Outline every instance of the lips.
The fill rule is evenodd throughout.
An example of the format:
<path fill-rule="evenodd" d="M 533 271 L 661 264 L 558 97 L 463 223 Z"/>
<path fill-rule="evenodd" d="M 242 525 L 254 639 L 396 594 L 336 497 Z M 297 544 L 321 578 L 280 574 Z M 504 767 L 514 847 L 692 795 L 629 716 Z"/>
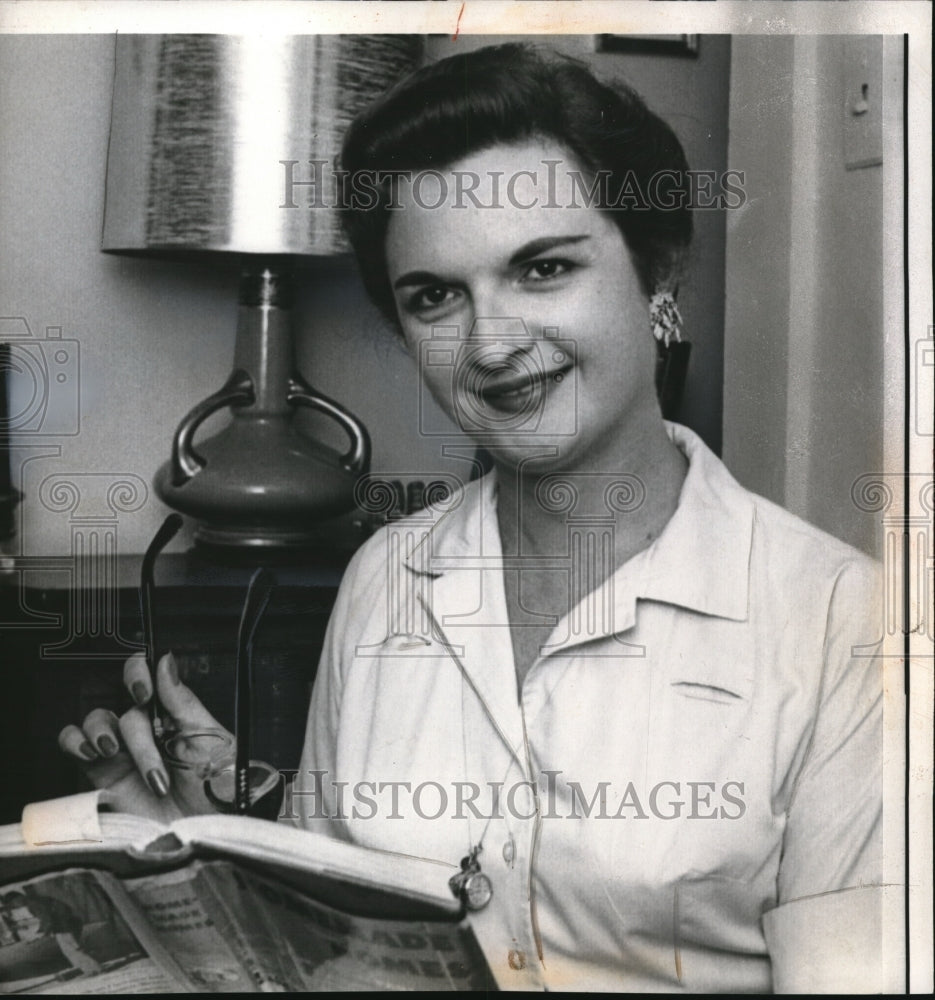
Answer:
<path fill-rule="evenodd" d="M 525 411 L 530 412 L 538 408 L 543 396 L 550 387 L 560 384 L 572 365 L 567 365 L 547 371 L 517 371 L 515 367 L 474 370 L 466 388 L 476 399 L 481 406 L 487 406 L 506 414 L 516 414 Z"/>

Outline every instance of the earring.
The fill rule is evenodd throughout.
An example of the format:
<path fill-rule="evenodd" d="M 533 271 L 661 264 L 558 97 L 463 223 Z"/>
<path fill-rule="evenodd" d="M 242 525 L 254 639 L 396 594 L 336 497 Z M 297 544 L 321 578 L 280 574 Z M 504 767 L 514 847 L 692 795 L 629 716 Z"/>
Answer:
<path fill-rule="evenodd" d="M 660 345 L 667 348 L 673 343 L 681 342 L 682 319 L 674 298 L 670 291 L 654 292 L 649 301 L 650 318 L 653 336 Z"/>

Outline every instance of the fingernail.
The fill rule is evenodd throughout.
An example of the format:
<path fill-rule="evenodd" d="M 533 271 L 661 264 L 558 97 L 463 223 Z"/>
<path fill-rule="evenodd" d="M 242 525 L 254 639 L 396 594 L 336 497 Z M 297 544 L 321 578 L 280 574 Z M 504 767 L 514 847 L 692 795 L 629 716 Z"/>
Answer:
<path fill-rule="evenodd" d="M 164 773 L 158 768 L 153 768 L 147 774 L 147 781 L 154 793 L 160 797 L 164 797 L 168 792 L 169 788 L 167 779 Z"/>
<path fill-rule="evenodd" d="M 90 742 L 86 740 L 78 746 L 78 752 L 88 760 L 93 760 L 98 756 Z"/>
<path fill-rule="evenodd" d="M 110 757 L 117 753 L 118 747 L 116 743 L 110 736 L 102 735 L 97 739 L 97 746 L 100 753 L 106 757 Z"/>
<path fill-rule="evenodd" d="M 132 683 L 131 688 L 131 693 L 133 698 L 137 705 L 141 705 L 145 704 L 148 698 L 148 689 L 144 682 L 139 680 Z"/>
<path fill-rule="evenodd" d="M 171 682 L 175 685 L 179 685 L 179 677 L 178 666 L 174 656 L 171 652 L 167 654 L 167 668 Z"/>

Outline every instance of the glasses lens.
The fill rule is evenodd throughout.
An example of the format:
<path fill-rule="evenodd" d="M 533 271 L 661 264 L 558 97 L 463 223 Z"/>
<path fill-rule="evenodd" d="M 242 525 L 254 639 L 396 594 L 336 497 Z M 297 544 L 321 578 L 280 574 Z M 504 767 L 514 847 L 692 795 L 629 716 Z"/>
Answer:
<path fill-rule="evenodd" d="M 199 778 L 208 779 L 219 773 L 225 767 L 233 764 L 235 751 L 233 736 L 222 730 L 205 729 L 191 730 L 182 729 L 169 735 L 163 744 L 163 754 L 167 762 L 171 767 L 182 770 L 193 770 Z"/>
<path fill-rule="evenodd" d="M 228 731 L 208 729 L 184 729 L 170 734 L 163 742 L 163 756 L 169 766 L 176 770 L 189 772 L 202 781 L 205 794 L 215 807 L 224 812 L 233 812 L 236 799 L 236 750 L 234 737 Z M 250 760 L 248 773 L 249 801 L 252 807 L 264 799 L 274 811 L 268 816 L 263 812 L 264 818 L 275 818 L 276 797 L 269 794 L 280 785 L 280 773 L 266 762 Z"/>

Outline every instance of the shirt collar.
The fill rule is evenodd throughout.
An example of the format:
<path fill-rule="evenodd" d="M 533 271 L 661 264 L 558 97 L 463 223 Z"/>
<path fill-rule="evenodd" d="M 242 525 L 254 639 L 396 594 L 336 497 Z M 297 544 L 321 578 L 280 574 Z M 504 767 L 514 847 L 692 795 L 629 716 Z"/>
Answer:
<path fill-rule="evenodd" d="M 438 578 L 450 569 L 467 568 L 480 568 L 480 560 L 493 558 L 499 562 L 501 550 L 496 512 L 496 477 L 492 471 L 480 479 L 471 481 L 455 490 L 446 501 L 422 511 L 406 520 L 425 522 L 425 535 L 404 560 L 404 564 L 415 572 Z"/>
<path fill-rule="evenodd" d="M 618 625 L 632 625 L 635 599 L 655 600 L 734 620 L 745 620 L 748 612 L 749 568 L 755 507 L 751 495 L 739 485 L 697 434 L 682 425 L 666 422 L 666 431 L 690 463 L 676 511 L 654 543 L 625 563 L 614 575 L 616 601 L 622 600 L 631 606 Z M 496 514 L 496 480 L 493 472 L 464 486 L 443 507 L 421 513 L 430 525 L 422 542 L 405 561 L 411 570 L 438 578 L 451 568 L 480 568 L 484 562 L 501 557 Z"/>
<path fill-rule="evenodd" d="M 642 553 L 643 565 L 637 596 L 690 608 L 706 614 L 737 620 L 746 620 L 748 611 L 749 569 L 754 517 L 754 504 L 751 495 L 736 482 L 723 464 L 694 432 L 679 424 L 667 423 L 666 428 L 670 438 L 688 459 L 689 466 L 676 511 L 656 540 Z"/>

